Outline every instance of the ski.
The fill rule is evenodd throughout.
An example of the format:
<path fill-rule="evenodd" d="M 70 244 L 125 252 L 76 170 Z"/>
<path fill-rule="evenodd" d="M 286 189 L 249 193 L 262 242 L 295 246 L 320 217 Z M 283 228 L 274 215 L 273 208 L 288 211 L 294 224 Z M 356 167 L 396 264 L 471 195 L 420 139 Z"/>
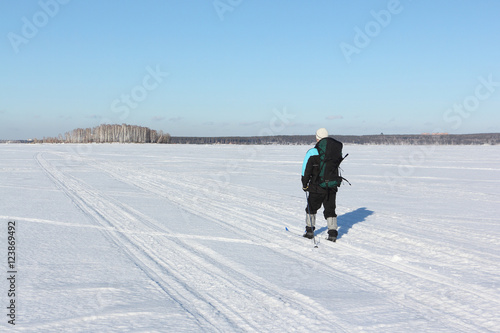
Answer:
<path fill-rule="evenodd" d="M 324 238 L 325 242 L 322 243 L 332 243 L 332 245 L 336 243 L 337 242 L 329 241 L 328 238 L 328 233 L 325 238 L 323 236 L 325 233 L 324 229 L 323 231 L 318 232 L 312 240 L 314 247 L 314 248 L 318 248 Z M 291 230 L 287 227 L 285 227 L 285 230 L 290 233 L 296 236 L 303 238 L 308 239 L 308 238 L 303 237 L 303 234 L 295 232 L 296 231 Z"/>

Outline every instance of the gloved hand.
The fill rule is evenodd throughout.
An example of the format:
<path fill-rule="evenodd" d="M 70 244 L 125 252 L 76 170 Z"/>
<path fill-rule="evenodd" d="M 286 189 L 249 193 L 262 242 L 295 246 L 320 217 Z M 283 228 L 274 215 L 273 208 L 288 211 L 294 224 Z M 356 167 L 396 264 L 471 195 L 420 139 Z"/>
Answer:
<path fill-rule="evenodd" d="M 308 186 L 303 187 L 305 186 L 303 186 L 302 190 L 303 188 L 303 191 L 307 192 L 308 190 Z"/>

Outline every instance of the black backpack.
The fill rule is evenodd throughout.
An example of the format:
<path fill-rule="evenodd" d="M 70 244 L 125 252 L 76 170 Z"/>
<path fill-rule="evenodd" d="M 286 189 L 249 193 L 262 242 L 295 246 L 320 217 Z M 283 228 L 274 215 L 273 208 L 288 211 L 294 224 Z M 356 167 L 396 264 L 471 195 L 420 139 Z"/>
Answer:
<path fill-rule="evenodd" d="M 346 179 L 342 177 L 339 168 L 341 163 L 348 155 L 342 158 L 342 143 L 330 137 L 321 139 L 316 145 L 316 148 L 318 152 L 320 161 L 319 168 L 319 186 L 326 189 L 341 186 L 342 180 L 346 180 L 350 184 Z"/>

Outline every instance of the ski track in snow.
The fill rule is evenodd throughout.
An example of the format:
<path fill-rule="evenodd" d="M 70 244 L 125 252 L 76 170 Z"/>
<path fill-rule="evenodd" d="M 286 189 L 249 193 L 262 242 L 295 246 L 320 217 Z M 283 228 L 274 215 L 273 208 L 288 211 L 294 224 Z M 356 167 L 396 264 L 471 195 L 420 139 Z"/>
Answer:
<path fill-rule="evenodd" d="M 290 293 L 253 275 L 201 245 L 184 241 L 182 237 L 145 238 L 141 235 L 155 235 L 155 233 L 171 233 L 164 227 L 159 227 L 157 222 L 135 210 L 111 199 L 51 166 L 39 153 L 36 158 L 40 165 L 81 210 L 90 216 L 104 228 L 112 227 L 116 232 L 106 230 L 111 241 L 126 251 L 128 256 L 170 297 L 174 298 L 182 307 L 200 321 L 200 328 L 208 324 L 212 329 L 224 331 L 245 330 L 278 330 L 286 326 L 299 327 L 309 319 L 303 313 L 314 312 L 315 316 L 335 318 L 335 315 L 312 300 L 297 293 Z M 195 289 L 191 284 L 207 283 L 207 292 L 202 292 L 203 284 Z M 212 292 L 209 284 L 217 282 L 217 294 Z M 318 330 L 322 327 L 311 324 L 308 329 Z M 244 306 L 244 312 L 234 306 Z M 261 304 L 270 304 L 264 310 Z M 269 327 L 259 325 L 267 322 Z"/>
<path fill-rule="evenodd" d="M 498 298 L 489 295 L 487 290 L 474 286 L 461 283 L 433 272 L 404 264 L 396 263 L 386 258 L 374 256 L 368 252 L 348 245 L 343 245 L 364 260 L 369 260 L 385 272 L 382 277 L 378 271 L 370 272 L 369 276 L 374 280 L 367 280 L 366 268 L 358 277 L 395 293 L 405 294 L 405 297 L 412 297 L 423 309 L 430 310 L 440 307 L 451 313 L 462 308 L 464 314 L 471 311 L 468 304 L 463 305 L 454 300 L 447 300 L 439 295 L 431 295 L 416 289 L 412 296 L 412 281 L 425 280 L 426 284 L 431 283 L 441 284 L 450 287 L 460 289 L 464 294 L 464 299 L 475 297 L 492 305 L 498 307 L 499 303 Z M 242 234 L 240 230 L 244 230 L 242 236 L 250 234 L 257 239 L 264 238 L 264 242 L 273 242 L 272 237 L 256 236 L 263 233 L 260 230 L 271 225 L 279 229 L 281 225 L 279 221 L 272 224 L 266 212 L 277 208 L 258 201 L 254 202 L 248 202 L 249 197 L 259 197 L 259 193 L 248 192 L 255 189 L 246 187 L 242 189 L 237 186 L 232 186 L 231 195 L 219 194 L 219 199 L 214 204 L 209 197 L 198 197 L 196 203 L 200 215 L 207 215 L 206 211 L 210 211 L 216 223 L 225 223 L 216 217 L 227 215 L 229 221 L 239 218 L 241 222 L 249 221 L 241 225 L 231 232 Z M 193 211 L 192 206 L 184 203 L 182 196 L 191 191 L 195 195 L 199 188 L 191 184 L 201 184 L 201 179 L 168 179 L 158 174 L 148 174 L 142 171 L 132 175 L 129 170 L 106 164 L 99 168 L 113 175 L 113 177 L 159 195 L 165 196 L 170 200 L 182 205 L 184 209 Z M 401 285 L 397 279 L 387 279 L 387 272 L 392 270 L 412 276 L 407 285 Z M 385 233 L 377 233 L 365 229 L 365 238 L 384 237 Z M 450 325 L 454 325 L 458 328 L 463 328 L 463 324 L 452 315 L 448 319 Z M 417 250 L 432 248 L 432 244 L 422 239 Z M 313 259 L 321 266 L 328 267 L 328 260 Z M 469 255 L 470 261 L 481 260 L 481 254 L 475 256 Z M 233 214 L 226 208 L 229 207 L 239 207 L 237 211 Z M 400 242 L 404 239 L 395 232 L 391 234 Z M 443 254 L 450 253 L 438 248 L 433 250 Z M 244 198 L 238 198 L 234 193 L 245 193 Z M 229 222 L 223 226 L 226 228 L 230 227 L 234 229 L 234 225 Z M 256 208 L 262 208 L 262 215 L 257 215 Z M 477 328 L 473 325 L 465 326 L 472 331 Z M 300 257 L 300 251 L 288 250 L 282 252 L 296 252 Z M 488 265 L 495 266 L 496 261 L 488 261 Z M 166 190 L 170 188 L 178 189 L 177 193 Z M 349 276 L 356 276 L 354 271 L 348 271 Z M 445 258 L 444 262 L 449 262 L 450 258 Z M 346 267 L 353 264 L 346 262 Z M 248 207 L 245 211 L 240 207 Z M 333 270 L 327 273 L 334 274 Z M 445 318 L 444 314 L 440 315 Z"/>
<path fill-rule="evenodd" d="M 170 300 L 174 300 L 180 313 L 187 315 L 200 331 L 219 332 L 292 332 L 328 331 L 335 332 L 500 332 L 499 252 L 498 219 L 490 219 L 493 230 L 490 234 L 476 232 L 456 214 L 439 216 L 439 223 L 424 211 L 417 218 L 401 210 L 376 210 L 338 205 L 340 239 L 334 244 L 322 239 L 317 250 L 311 242 L 297 236 L 302 230 L 304 198 L 269 187 L 233 181 L 236 172 L 217 173 L 215 178 L 209 174 L 163 170 L 154 160 L 150 165 L 124 158 L 109 158 L 112 153 L 103 148 L 102 155 L 83 154 L 46 147 L 44 151 L 34 153 L 34 160 L 45 174 L 92 223 L 71 224 L 63 221 L 18 216 L 14 218 L 27 223 L 49 224 L 61 228 L 88 228 L 100 231 L 114 248 L 118 249 Z M 109 323 L 109 331 L 122 331 L 112 326 L 125 316 L 145 316 L 142 312 L 129 309 L 126 313 L 114 312 L 105 315 L 56 320 L 44 324 L 30 323 L 23 328 L 21 321 L 18 329 L 24 331 L 51 331 L 65 326 L 78 327 L 97 320 Z M 118 183 L 140 195 L 161 200 L 163 215 L 155 214 L 129 201 L 118 199 L 127 196 L 127 191 L 111 191 L 86 177 L 91 173 L 98 175 L 100 180 Z M 181 156 L 178 163 L 198 163 L 201 169 L 216 170 L 225 159 L 216 151 L 204 157 Z M 292 180 L 299 183 L 298 176 L 289 170 L 300 169 L 300 155 L 296 164 L 286 160 L 283 165 L 270 159 L 262 162 L 273 166 L 268 177 L 289 172 Z M 259 177 L 264 168 L 247 159 L 234 157 L 230 162 L 239 173 Z M 361 185 L 387 188 L 386 179 L 362 175 L 359 179 L 370 178 Z M 442 228 L 449 223 L 468 225 L 467 243 L 478 246 L 461 246 L 464 236 L 462 229 Z M 445 183 L 436 185 L 433 195 L 445 197 L 456 192 Z M 499 172 L 498 168 L 449 166 L 460 171 Z M 440 177 L 417 176 L 404 178 L 409 182 L 439 181 Z M 197 226 L 196 232 L 179 232 L 172 220 L 178 223 Z M 498 197 L 479 192 L 482 201 L 498 206 Z M 412 184 L 398 183 L 395 190 L 404 193 Z M 149 331 L 169 331 L 151 324 Z M 381 160 L 377 166 L 398 166 Z M 478 193 L 471 189 L 459 194 L 464 196 Z M 254 263 L 268 259 L 271 267 Z M 478 283 L 473 279 L 475 272 L 480 273 Z M 356 191 L 356 184 L 344 191 Z M 341 187 L 339 202 L 344 194 Z M 436 165 L 436 169 L 448 168 Z M 14 219 L 6 215 L 2 219 Z"/>

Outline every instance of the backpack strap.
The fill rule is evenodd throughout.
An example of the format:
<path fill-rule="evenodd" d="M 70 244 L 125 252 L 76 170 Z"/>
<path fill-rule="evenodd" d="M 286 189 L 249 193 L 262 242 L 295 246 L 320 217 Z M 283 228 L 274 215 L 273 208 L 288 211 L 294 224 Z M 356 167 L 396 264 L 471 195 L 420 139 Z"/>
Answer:
<path fill-rule="evenodd" d="M 352 185 L 346 178 L 342 177 L 340 173 L 340 168 L 339 171 L 339 176 L 342 180 L 347 182 L 351 187 Z M 346 154 L 340 161 L 338 165 L 338 168 L 342 162 L 349 154 Z"/>

